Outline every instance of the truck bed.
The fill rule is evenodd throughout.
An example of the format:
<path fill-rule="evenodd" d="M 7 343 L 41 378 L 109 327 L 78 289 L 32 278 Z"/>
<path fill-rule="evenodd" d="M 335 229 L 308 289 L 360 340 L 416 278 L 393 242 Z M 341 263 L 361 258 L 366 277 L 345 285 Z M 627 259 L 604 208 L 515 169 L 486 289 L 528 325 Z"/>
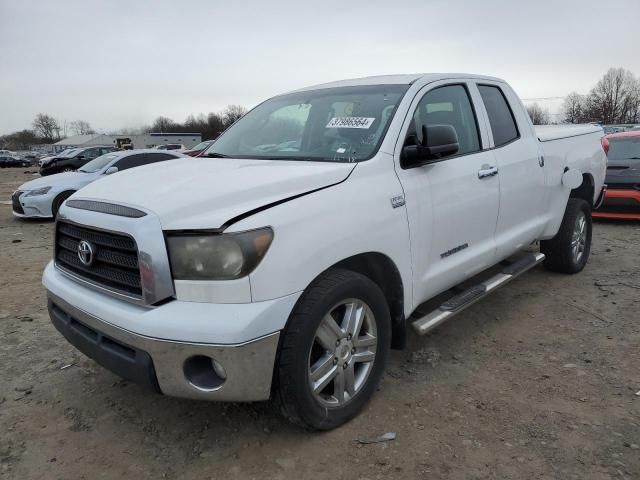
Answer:
<path fill-rule="evenodd" d="M 602 128 L 601 127 L 589 124 L 582 124 L 580 125 L 553 125 L 535 126 L 535 132 L 540 142 L 545 142 L 572 137 L 591 134 L 599 132 L 603 134 Z"/>

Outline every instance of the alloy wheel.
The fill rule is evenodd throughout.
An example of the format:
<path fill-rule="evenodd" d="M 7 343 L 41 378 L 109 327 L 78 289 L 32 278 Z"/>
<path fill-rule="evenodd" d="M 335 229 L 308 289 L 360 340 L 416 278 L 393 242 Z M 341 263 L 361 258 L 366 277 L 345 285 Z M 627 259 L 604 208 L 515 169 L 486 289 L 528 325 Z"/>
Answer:
<path fill-rule="evenodd" d="M 347 299 L 334 306 L 324 317 L 317 330 L 309 353 L 308 372 L 309 382 L 313 396 L 322 405 L 330 407 L 340 407 L 347 403 L 362 389 L 373 367 L 378 342 L 376 320 L 369 306 L 361 300 Z"/>
<path fill-rule="evenodd" d="M 572 235 L 571 246 L 573 258 L 575 263 L 579 263 L 583 256 L 586 248 L 587 232 L 587 221 L 584 212 L 580 212 L 576 219 Z"/>

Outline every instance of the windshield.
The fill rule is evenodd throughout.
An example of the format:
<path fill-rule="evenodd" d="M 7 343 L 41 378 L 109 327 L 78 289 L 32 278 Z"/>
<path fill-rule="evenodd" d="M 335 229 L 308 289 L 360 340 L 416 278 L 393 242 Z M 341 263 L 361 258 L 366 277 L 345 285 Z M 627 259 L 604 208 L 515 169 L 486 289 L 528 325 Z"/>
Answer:
<path fill-rule="evenodd" d="M 211 144 L 211 141 L 206 141 L 202 142 L 193 147 L 192 146 L 192 150 L 202 150 L 206 148 L 207 146 Z"/>
<path fill-rule="evenodd" d="M 109 153 L 96 158 L 85 164 L 79 171 L 87 173 L 92 173 L 97 172 L 101 170 L 110 163 L 117 158 L 118 154 Z"/>
<path fill-rule="evenodd" d="M 264 102 L 240 119 L 207 149 L 205 156 L 217 156 L 258 159 L 278 159 L 345 162 L 361 161 L 372 157 L 377 151 L 397 106 L 409 85 L 374 85 L 372 86 L 342 87 L 300 92 L 276 97 Z"/>
<path fill-rule="evenodd" d="M 68 157 L 73 156 L 73 155 L 81 150 L 82 149 L 69 149 L 65 150 L 56 156 L 61 157 Z"/>
<path fill-rule="evenodd" d="M 609 139 L 609 145 L 608 160 L 640 160 L 640 136 L 636 137 L 616 138 Z"/>

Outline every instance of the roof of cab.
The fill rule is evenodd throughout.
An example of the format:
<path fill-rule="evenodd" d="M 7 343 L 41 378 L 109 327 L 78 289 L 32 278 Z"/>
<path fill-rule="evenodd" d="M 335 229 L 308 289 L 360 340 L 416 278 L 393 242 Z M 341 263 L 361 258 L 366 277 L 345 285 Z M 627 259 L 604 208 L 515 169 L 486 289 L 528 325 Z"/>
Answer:
<path fill-rule="evenodd" d="M 328 88 L 355 86 L 374 85 L 392 85 L 405 84 L 409 85 L 421 79 L 431 82 L 440 80 L 455 79 L 471 79 L 504 82 L 504 80 L 495 77 L 471 74 L 459 73 L 422 73 L 418 74 L 381 75 L 342 80 L 314 85 L 293 91 L 298 92 Z"/>

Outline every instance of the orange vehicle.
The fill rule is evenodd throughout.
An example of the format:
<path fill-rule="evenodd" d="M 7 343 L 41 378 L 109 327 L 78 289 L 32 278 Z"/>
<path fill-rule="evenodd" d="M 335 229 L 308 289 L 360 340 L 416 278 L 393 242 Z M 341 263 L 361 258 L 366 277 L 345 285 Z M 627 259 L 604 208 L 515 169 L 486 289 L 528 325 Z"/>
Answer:
<path fill-rule="evenodd" d="M 632 219 L 640 220 L 640 131 L 636 130 L 607 135 L 603 139 L 603 145 L 608 154 L 608 162 L 606 180 L 607 188 L 604 201 L 600 207 L 592 213 L 595 218 Z"/>

